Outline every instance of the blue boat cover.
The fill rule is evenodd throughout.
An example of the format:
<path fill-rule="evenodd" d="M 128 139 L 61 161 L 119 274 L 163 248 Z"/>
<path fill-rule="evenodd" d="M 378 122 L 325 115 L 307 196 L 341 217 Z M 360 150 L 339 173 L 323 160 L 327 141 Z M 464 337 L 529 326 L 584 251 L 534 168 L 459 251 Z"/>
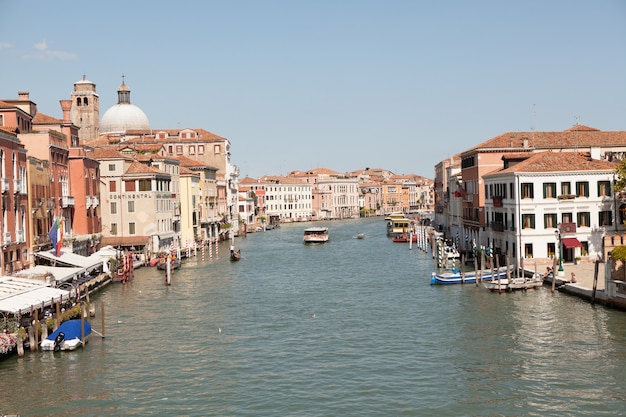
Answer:
<path fill-rule="evenodd" d="M 67 340 L 75 339 L 76 338 L 81 339 L 81 319 L 73 319 L 62 323 L 56 331 L 55 331 L 46 338 L 48 340 L 54 340 L 60 332 L 63 332 L 65 336 L 64 339 Z M 86 338 L 91 332 L 91 326 L 88 321 L 84 321 L 84 334 Z"/>

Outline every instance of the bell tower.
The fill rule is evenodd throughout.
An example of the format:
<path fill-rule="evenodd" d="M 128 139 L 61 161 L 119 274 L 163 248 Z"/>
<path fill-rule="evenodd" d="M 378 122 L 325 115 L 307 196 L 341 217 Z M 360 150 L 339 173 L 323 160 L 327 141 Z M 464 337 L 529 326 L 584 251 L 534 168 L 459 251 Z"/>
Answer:
<path fill-rule="evenodd" d="M 100 130 L 99 125 L 99 96 L 96 92 L 96 85 L 87 79 L 85 74 L 82 79 L 74 84 L 74 89 L 71 95 L 72 99 L 71 112 L 71 117 L 72 123 L 79 127 L 79 137 L 81 143 L 88 144 L 93 140 L 98 139 Z"/>

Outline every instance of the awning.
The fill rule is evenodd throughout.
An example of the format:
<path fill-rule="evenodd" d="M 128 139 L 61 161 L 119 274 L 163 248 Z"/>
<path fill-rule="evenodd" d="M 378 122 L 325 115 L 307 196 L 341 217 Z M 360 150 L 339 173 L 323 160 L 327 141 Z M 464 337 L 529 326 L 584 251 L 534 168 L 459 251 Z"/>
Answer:
<path fill-rule="evenodd" d="M 53 266 L 66 265 L 68 266 L 85 268 L 88 273 L 103 265 L 103 260 L 98 257 L 87 257 L 70 252 L 61 250 L 61 257 L 57 257 L 52 251 L 42 251 L 33 253 L 35 256 L 46 259 L 51 262 Z"/>
<path fill-rule="evenodd" d="M 580 241 L 576 238 L 563 238 L 562 241 L 562 243 L 565 248 L 569 248 L 582 247 L 582 245 Z"/>
<path fill-rule="evenodd" d="M 16 276 L 22 278 L 34 279 L 42 277 L 49 273 L 54 277 L 55 281 L 64 282 L 73 280 L 81 275 L 85 272 L 85 268 L 77 267 L 55 267 L 40 265 L 36 265 L 36 266 L 16 272 Z"/>
<path fill-rule="evenodd" d="M 12 277 L 0 277 L 0 312 L 14 314 L 19 313 L 24 314 L 30 312 L 31 308 L 51 307 L 55 303 L 63 300 L 67 301 L 70 297 L 70 292 L 55 288 L 51 288 L 35 280 L 31 280 Z"/>

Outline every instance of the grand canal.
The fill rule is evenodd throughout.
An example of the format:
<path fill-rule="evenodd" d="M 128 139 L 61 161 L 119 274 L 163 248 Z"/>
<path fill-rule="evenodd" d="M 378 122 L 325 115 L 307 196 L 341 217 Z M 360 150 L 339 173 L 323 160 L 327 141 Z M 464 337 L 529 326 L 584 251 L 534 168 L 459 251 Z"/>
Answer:
<path fill-rule="evenodd" d="M 476 285 L 430 286 L 431 256 L 406 244 L 394 244 L 386 237 L 383 218 L 324 223 L 330 228 L 331 242 L 321 246 L 305 246 L 302 242 L 303 229 L 311 223 L 292 224 L 236 240 L 244 258 L 238 263 L 229 262 L 227 242 L 220 246 L 219 257 L 191 258 L 173 275 L 171 287 L 165 286 L 162 272 L 152 268 L 139 269 L 129 285 L 111 284 L 91 300 L 105 305 L 105 340 L 93 334 L 85 349 L 72 352 L 27 352 L 23 358 L 12 356 L 0 361 L 1 413 L 28 416 L 405 416 L 581 416 L 623 415 L 626 408 L 626 314 L 588 303 L 544 288 L 523 293 L 493 294 Z M 93 319 L 93 329 L 101 331 L 100 316 Z M 359 232 L 365 233 L 365 239 L 353 238 Z"/>

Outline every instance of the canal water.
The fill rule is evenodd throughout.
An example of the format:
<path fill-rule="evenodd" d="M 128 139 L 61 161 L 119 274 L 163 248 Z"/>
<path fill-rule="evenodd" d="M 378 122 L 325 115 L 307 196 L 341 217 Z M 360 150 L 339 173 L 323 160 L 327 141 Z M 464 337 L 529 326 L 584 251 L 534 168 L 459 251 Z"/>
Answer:
<path fill-rule="evenodd" d="M 99 312 L 104 302 L 106 339 L 93 334 L 85 349 L 72 352 L 27 352 L 23 358 L 12 356 L 0 361 L 0 413 L 27 416 L 546 416 L 624 415 L 626 408 L 626 313 L 600 307 L 544 288 L 521 293 L 495 294 L 475 285 L 429 286 L 433 262 L 429 255 L 407 244 L 395 243 L 385 236 L 385 224 L 381 218 L 324 223 L 330 228 L 330 243 L 306 247 L 302 242 L 303 229 L 311 223 L 290 224 L 271 231 L 250 234 L 235 241 L 244 258 L 239 262 L 229 262 L 227 241 L 219 247 L 219 256 L 189 259 L 176 271 L 168 288 L 161 270 L 143 267 L 129 284 L 111 284 L 93 298 Z M 101 331 L 100 316 L 92 320 L 94 330 Z M 356 233 L 365 233 L 365 239 L 355 239 Z"/>

